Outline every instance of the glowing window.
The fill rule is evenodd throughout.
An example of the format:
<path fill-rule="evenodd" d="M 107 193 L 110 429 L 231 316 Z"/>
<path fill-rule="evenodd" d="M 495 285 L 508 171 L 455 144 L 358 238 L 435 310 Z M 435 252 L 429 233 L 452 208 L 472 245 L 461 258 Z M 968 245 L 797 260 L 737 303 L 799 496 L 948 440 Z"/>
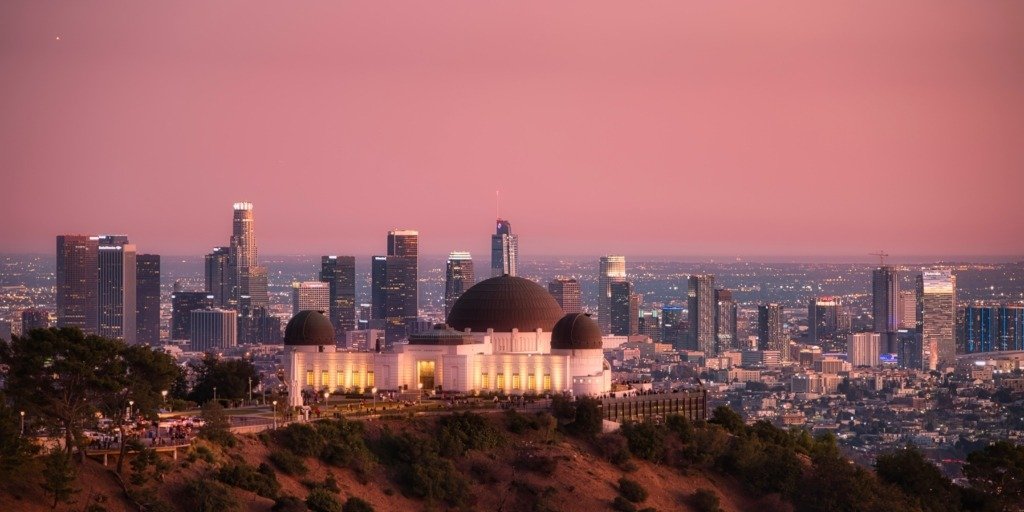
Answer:
<path fill-rule="evenodd" d="M 514 373 L 516 374 L 513 374 L 512 387 L 514 389 L 520 389 L 521 382 L 520 381 L 520 376 L 518 373 Z"/>
<path fill-rule="evenodd" d="M 307 370 L 306 373 L 306 385 L 309 386 L 313 386 L 314 384 L 314 374 L 313 370 Z"/>
<path fill-rule="evenodd" d="M 329 371 L 325 370 L 324 369 L 321 373 L 320 385 L 324 387 L 329 386 L 330 382 L 330 380 Z"/>
<path fill-rule="evenodd" d="M 505 389 L 505 381 L 504 374 L 502 373 L 498 373 L 497 375 L 496 386 L 497 389 L 501 390 Z"/>
<path fill-rule="evenodd" d="M 366 376 L 366 386 L 371 388 L 375 386 L 375 376 L 373 371 L 367 371 Z"/>
<path fill-rule="evenodd" d="M 548 391 L 552 389 L 551 384 L 551 377 L 548 373 L 543 376 L 543 390 Z"/>
<path fill-rule="evenodd" d="M 530 390 L 536 390 L 536 378 L 534 374 L 528 374 L 528 378 L 527 389 Z"/>
<path fill-rule="evenodd" d="M 490 385 L 489 373 L 482 373 L 481 376 L 481 389 L 489 389 Z"/>

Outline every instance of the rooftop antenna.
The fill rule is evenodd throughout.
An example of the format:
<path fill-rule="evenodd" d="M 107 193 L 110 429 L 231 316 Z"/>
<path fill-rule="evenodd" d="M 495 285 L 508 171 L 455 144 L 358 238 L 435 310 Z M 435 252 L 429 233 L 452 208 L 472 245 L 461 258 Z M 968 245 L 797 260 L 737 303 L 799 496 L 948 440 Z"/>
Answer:
<path fill-rule="evenodd" d="M 500 191 L 496 189 L 496 219 L 500 219 Z"/>
<path fill-rule="evenodd" d="M 873 253 L 869 253 L 869 255 L 876 256 L 878 256 L 880 260 L 880 266 L 884 266 L 885 264 L 885 258 L 889 257 L 889 254 L 881 250 L 879 252 Z"/>

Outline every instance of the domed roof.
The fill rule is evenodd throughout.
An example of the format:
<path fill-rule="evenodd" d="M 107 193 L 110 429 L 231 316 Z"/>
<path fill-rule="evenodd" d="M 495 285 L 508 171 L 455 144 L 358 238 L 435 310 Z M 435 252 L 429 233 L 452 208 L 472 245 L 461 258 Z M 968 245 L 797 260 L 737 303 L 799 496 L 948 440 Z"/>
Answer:
<path fill-rule="evenodd" d="M 321 312 L 310 310 L 305 310 L 299 312 L 290 319 L 285 329 L 284 344 L 293 346 L 298 345 L 310 346 L 329 345 L 335 344 L 334 337 L 334 329 L 329 319 Z"/>
<path fill-rule="evenodd" d="M 409 345 L 463 345 L 476 343 L 474 337 L 464 332 L 457 331 L 444 324 L 436 324 L 432 329 L 414 334 L 409 336 Z"/>
<path fill-rule="evenodd" d="M 556 349 L 576 350 L 583 349 L 602 349 L 603 345 L 599 326 L 588 314 L 572 313 L 564 316 L 557 322 L 552 331 L 551 348 Z"/>
<path fill-rule="evenodd" d="M 549 332 L 564 313 L 561 308 L 547 290 L 530 280 L 518 277 L 505 275 L 481 281 L 464 292 L 454 304 L 447 318 L 447 324 L 456 330 L 463 331 L 467 328 L 474 332 L 485 332 L 489 329 L 499 332 L 510 332 L 514 329 L 521 331 L 533 331 L 539 328 Z"/>

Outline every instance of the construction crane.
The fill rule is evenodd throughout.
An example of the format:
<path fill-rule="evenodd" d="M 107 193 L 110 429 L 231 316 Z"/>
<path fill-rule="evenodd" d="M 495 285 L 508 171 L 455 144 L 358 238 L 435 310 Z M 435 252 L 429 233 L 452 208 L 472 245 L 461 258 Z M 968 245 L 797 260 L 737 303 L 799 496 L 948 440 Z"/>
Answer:
<path fill-rule="evenodd" d="M 876 256 L 878 256 L 880 260 L 880 266 L 884 266 L 885 264 L 885 258 L 889 257 L 889 254 L 885 252 L 880 250 L 879 252 L 873 253 L 869 253 L 869 255 Z"/>

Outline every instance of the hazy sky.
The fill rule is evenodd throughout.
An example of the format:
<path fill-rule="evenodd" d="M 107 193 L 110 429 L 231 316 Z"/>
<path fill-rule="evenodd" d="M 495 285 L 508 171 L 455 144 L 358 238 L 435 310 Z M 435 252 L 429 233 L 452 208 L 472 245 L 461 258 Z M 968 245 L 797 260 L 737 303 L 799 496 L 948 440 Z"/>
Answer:
<path fill-rule="evenodd" d="M 501 189 L 501 215 L 511 220 L 525 258 L 531 254 L 800 255 L 863 254 L 881 249 L 898 254 L 1024 254 L 1024 2 L 548 2 L 48 2 L 7 0 L 0 10 L 0 252 L 52 252 L 57 233 L 126 232 L 144 253 L 199 254 L 228 241 L 232 201 L 254 201 L 260 253 L 380 253 L 389 227 L 419 228 L 424 253 L 466 249 L 485 261 L 495 213 L 495 189 Z"/>

